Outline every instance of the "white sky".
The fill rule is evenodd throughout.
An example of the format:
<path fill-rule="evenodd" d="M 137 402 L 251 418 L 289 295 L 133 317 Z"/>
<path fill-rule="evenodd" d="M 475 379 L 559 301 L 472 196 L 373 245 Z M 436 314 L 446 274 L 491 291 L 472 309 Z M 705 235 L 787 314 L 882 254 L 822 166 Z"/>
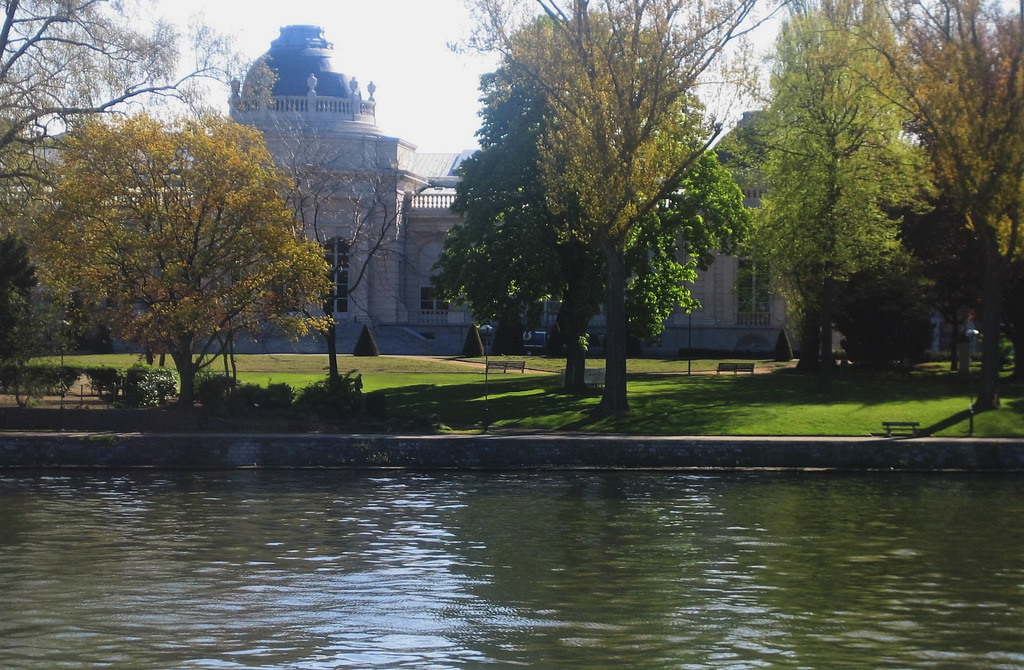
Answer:
<path fill-rule="evenodd" d="M 314 24 L 324 28 L 324 37 L 334 45 L 333 64 L 338 71 L 357 78 L 365 95 L 370 81 L 376 84 L 377 124 L 384 133 L 412 142 L 422 152 L 453 152 L 479 148 L 474 134 L 479 127 L 479 76 L 496 68 L 497 57 L 470 51 L 456 54 L 447 45 L 466 39 L 473 24 L 463 0 L 240 0 L 154 0 L 160 14 L 183 25 L 197 15 L 218 32 L 234 37 L 236 49 L 250 62 L 265 53 L 284 25 Z M 710 110 L 718 117 L 733 121 L 751 104 L 726 93 Z M 219 105 L 226 114 L 228 89 L 214 93 L 209 103 Z M 764 27 L 758 32 L 763 45 L 769 43 L 776 27 Z"/>
<path fill-rule="evenodd" d="M 370 81 L 376 84 L 377 124 L 387 134 L 413 142 L 421 152 L 453 152 L 479 148 L 474 135 L 479 126 L 479 75 L 494 69 L 493 60 L 474 52 L 454 54 L 446 44 L 459 42 L 470 30 L 469 14 L 461 0 L 208 0 L 156 0 L 159 13 L 182 24 L 199 14 L 211 28 L 234 37 L 236 49 L 250 61 L 265 53 L 284 25 L 309 24 L 322 26 L 325 38 L 334 44 L 334 68 L 358 79 L 365 96 Z M 224 112 L 229 91 L 225 88 L 222 94 Z"/>

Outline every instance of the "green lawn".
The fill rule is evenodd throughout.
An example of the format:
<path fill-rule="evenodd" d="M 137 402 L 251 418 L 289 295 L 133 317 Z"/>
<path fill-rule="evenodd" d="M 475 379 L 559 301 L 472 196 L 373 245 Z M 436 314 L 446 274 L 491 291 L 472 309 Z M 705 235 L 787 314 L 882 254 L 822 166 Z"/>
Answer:
<path fill-rule="evenodd" d="M 588 431 L 660 435 L 867 435 L 881 430 L 882 420 L 917 420 L 925 430 L 946 437 L 967 436 L 968 385 L 939 365 L 919 366 L 907 379 L 894 372 L 859 372 L 852 369 L 837 377 L 830 396 L 815 395 L 813 379 L 771 362 L 757 362 L 760 374 L 714 374 L 716 360 L 631 359 L 628 366 L 631 412 L 624 416 L 594 421 L 590 413 L 600 399 L 599 390 L 582 397 L 561 393 L 556 372 L 565 364 L 561 360 L 527 356 L 527 373 L 492 373 L 487 376 L 487 414 L 492 428 L 520 430 Z M 362 374 L 365 391 L 385 391 L 388 413 L 400 417 L 430 417 L 454 430 L 479 430 L 484 419 L 485 378 L 481 359 L 342 356 L 338 368 Z M 241 355 L 236 358 L 240 380 L 260 384 L 285 382 L 297 388 L 323 377 L 326 367 L 325 355 Z M 1024 389 L 1021 384 L 1003 383 L 1001 390 L 1003 409 L 975 416 L 975 435 L 987 437 L 1024 437 Z M 67 358 L 68 362 L 127 364 L 139 361 L 135 355 Z M 592 366 L 601 367 L 604 361 L 591 361 Z"/>

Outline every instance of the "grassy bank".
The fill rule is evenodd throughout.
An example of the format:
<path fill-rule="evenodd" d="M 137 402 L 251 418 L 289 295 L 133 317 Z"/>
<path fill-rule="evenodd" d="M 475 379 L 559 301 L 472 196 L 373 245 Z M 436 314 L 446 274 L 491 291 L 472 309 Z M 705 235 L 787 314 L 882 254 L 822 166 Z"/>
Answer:
<path fill-rule="evenodd" d="M 364 391 L 385 391 L 389 415 L 404 417 L 428 417 L 455 430 L 480 430 L 486 416 L 493 429 L 615 432 L 655 435 L 867 435 L 881 431 L 883 421 L 915 421 L 932 434 L 947 437 L 967 436 L 969 423 L 967 409 L 970 389 L 966 381 L 937 365 L 919 366 L 907 377 L 894 372 L 849 370 L 837 376 L 832 394 L 824 397 L 813 392 L 813 379 L 772 362 L 757 362 L 758 374 L 716 374 L 714 360 L 636 359 L 629 360 L 629 389 L 632 411 L 624 416 L 594 421 L 590 413 L 601 397 L 597 389 L 582 397 L 561 393 L 558 376 L 562 360 L 527 357 L 527 373 L 491 373 L 484 379 L 482 360 L 392 357 L 362 358 L 343 356 L 339 368 L 363 375 Z M 243 381 L 261 384 L 286 382 L 297 389 L 324 376 L 326 359 L 323 355 L 242 355 L 237 357 L 238 377 Z M 1024 437 L 1024 393 L 1021 385 L 1005 383 L 1001 390 L 1003 409 L 975 416 L 974 435 L 982 437 Z M 139 361 L 135 355 L 67 357 L 68 363 L 126 365 Z M 592 361 L 597 368 L 604 362 Z"/>

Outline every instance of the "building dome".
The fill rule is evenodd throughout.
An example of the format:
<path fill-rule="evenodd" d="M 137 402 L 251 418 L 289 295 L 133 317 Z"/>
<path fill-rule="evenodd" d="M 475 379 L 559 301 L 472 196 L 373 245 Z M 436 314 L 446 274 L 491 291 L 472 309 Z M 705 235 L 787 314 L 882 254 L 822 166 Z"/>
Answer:
<path fill-rule="evenodd" d="M 274 97 L 285 96 L 305 96 L 313 89 L 317 95 L 340 98 L 361 97 L 355 78 L 349 78 L 332 64 L 333 44 L 324 38 L 322 27 L 310 25 L 291 25 L 280 28 L 280 36 L 271 42 L 271 47 L 262 60 L 277 76 L 271 93 Z"/>
<path fill-rule="evenodd" d="M 322 27 L 310 25 L 290 25 L 280 29 L 280 36 L 271 42 L 271 48 L 258 59 L 247 75 L 244 82 L 233 81 L 229 105 L 231 117 L 238 122 L 255 126 L 265 133 L 287 126 L 293 130 L 342 132 L 381 136 L 376 120 L 373 82 L 368 85 L 369 98 L 365 100 L 355 77 L 348 77 L 332 64 L 333 45 L 325 39 Z"/>

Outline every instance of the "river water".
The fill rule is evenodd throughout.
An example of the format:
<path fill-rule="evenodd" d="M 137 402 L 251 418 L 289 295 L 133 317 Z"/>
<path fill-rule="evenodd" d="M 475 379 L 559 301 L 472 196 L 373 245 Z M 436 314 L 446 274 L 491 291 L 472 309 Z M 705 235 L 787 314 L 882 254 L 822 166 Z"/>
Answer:
<path fill-rule="evenodd" d="M 0 473 L 0 668 L 446 668 L 469 667 L 609 668 L 1024 668 L 1024 478 L 1016 476 L 615 473 L 428 474 L 328 471 L 240 471 L 216 473 Z"/>

